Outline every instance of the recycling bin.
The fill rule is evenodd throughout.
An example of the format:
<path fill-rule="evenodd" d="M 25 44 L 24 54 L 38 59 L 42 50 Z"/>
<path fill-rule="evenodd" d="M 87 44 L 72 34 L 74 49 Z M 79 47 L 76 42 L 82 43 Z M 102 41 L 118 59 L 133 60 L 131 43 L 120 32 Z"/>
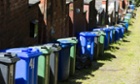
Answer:
<path fill-rule="evenodd" d="M 97 47 L 94 49 L 98 49 L 95 51 L 94 50 L 95 54 L 96 59 L 98 59 L 96 55 L 97 55 L 96 52 L 98 50 L 98 56 L 103 56 L 104 52 L 104 41 L 105 33 L 99 29 L 93 29 L 93 32 L 98 32 L 99 38 L 98 39 L 98 47 L 94 46 Z M 93 42 L 97 43 L 95 41 Z M 96 44 L 96 45 L 97 45 L 97 44 Z"/>
<path fill-rule="evenodd" d="M 0 84 L 15 84 L 15 68 L 16 62 L 20 60 L 15 53 L 9 53 L 1 52 L 0 55 Z"/>
<path fill-rule="evenodd" d="M 59 60 L 58 65 L 59 63 L 58 68 L 58 81 L 63 81 L 67 79 L 68 79 L 70 70 L 70 49 L 72 45 L 72 43 L 67 40 L 61 39 L 56 40 L 59 42 L 62 49 L 59 51 Z"/>
<path fill-rule="evenodd" d="M 115 36 L 115 28 L 116 27 L 112 26 L 107 27 L 110 29 L 110 37 L 109 42 L 110 44 L 114 42 Z"/>
<path fill-rule="evenodd" d="M 120 38 L 120 28 L 115 26 L 115 42 L 119 40 Z"/>
<path fill-rule="evenodd" d="M 51 54 L 50 52 L 50 64 L 49 62 L 50 66 L 50 79 L 49 84 L 57 84 L 58 78 L 58 67 L 59 61 L 58 63 L 59 59 L 59 52 L 61 49 L 61 48 L 58 43 L 49 43 L 42 45 L 46 47 L 50 50 Z M 46 76 L 46 78 L 47 78 L 47 77 Z M 49 80 L 49 79 L 48 78 L 48 80 Z"/>
<path fill-rule="evenodd" d="M 80 38 L 80 42 L 82 53 L 80 54 L 89 56 L 89 57 L 92 62 L 93 58 L 94 54 L 95 54 L 94 49 L 95 45 L 94 40 L 96 36 L 98 36 L 96 33 L 92 32 L 81 32 L 80 35 L 79 40 Z"/>
<path fill-rule="evenodd" d="M 127 15 L 127 16 L 124 17 L 124 20 L 130 20 L 131 18 L 131 17 Z"/>
<path fill-rule="evenodd" d="M 125 26 L 125 31 L 129 30 L 128 29 L 129 23 L 127 22 L 121 22 L 118 24 L 121 24 L 124 28 Z"/>
<path fill-rule="evenodd" d="M 57 40 L 67 40 L 71 43 L 73 44 L 70 49 L 70 75 L 74 75 L 75 71 L 75 68 L 76 64 L 75 66 L 76 58 L 76 46 L 78 42 L 78 39 L 75 37 L 70 37 L 66 38 L 62 38 Z"/>
<path fill-rule="evenodd" d="M 120 38 L 123 38 L 125 30 L 125 26 L 124 28 L 122 25 L 118 25 L 116 26 L 120 27 L 119 34 L 120 34 Z"/>
<path fill-rule="evenodd" d="M 132 4 L 127 7 L 130 9 L 135 10 L 135 5 Z"/>
<path fill-rule="evenodd" d="M 104 43 L 104 47 L 106 50 L 109 46 L 110 41 L 109 43 L 110 40 L 110 29 L 108 28 L 103 28 L 103 31 L 106 33 Z"/>
<path fill-rule="evenodd" d="M 41 52 L 43 53 L 38 57 L 38 84 L 49 84 L 50 72 L 50 52 L 51 54 L 50 50 L 51 52 L 50 47 L 45 46 L 41 45 L 38 45 L 40 46 L 32 46 L 29 48 L 36 48 Z"/>
<path fill-rule="evenodd" d="M 15 80 L 15 84 L 37 84 L 38 80 L 37 80 L 38 60 L 38 55 L 39 57 L 42 53 L 37 49 L 33 48 L 12 48 L 14 49 L 9 49 L 5 51 L 7 52 L 11 52 L 12 54 L 12 52 L 17 54 L 17 55 L 21 60 L 16 63 L 16 67 Z"/>
<path fill-rule="evenodd" d="M 127 13 L 126 16 L 127 16 L 131 18 L 132 18 L 132 13 Z"/>

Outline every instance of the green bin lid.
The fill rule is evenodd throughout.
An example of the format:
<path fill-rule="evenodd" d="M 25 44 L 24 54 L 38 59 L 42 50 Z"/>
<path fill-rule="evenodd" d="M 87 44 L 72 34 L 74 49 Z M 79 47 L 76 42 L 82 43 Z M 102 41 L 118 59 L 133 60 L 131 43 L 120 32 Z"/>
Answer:
<path fill-rule="evenodd" d="M 50 52 L 57 52 L 61 50 L 61 48 L 59 44 L 57 43 L 49 43 L 42 45 L 45 46 L 50 49 Z"/>
<path fill-rule="evenodd" d="M 50 48 L 47 47 L 43 45 L 38 46 L 40 45 L 36 46 L 31 46 L 31 48 L 37 48 L 41 53 L 46 54 L 50 54 Z"/>

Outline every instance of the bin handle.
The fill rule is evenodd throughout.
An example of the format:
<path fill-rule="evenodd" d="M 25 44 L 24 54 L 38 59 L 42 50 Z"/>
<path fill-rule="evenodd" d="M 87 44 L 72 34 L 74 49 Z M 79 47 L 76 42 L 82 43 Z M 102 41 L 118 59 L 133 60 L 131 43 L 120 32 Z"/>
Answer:
<path fill-rule="evenodd" d="M 13 58 L 13 56 L 16 56 L 16 54 L 9 52 L 7 53 L 6 53 L 2 55 L 0 55 L 0 57 L 4 57 Z"/>

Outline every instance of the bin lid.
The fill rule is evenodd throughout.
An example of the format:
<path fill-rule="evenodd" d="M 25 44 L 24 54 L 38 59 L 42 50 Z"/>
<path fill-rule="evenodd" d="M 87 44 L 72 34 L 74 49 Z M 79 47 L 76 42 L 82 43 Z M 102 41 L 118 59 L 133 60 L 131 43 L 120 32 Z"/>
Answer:
<path fill-rule="evenodd" d="M 20 57 L 19 59 L 15 53 L 11 53 L 1 52 L 0 55 L 0 63 L 15 63 L 20 60 Z"/>
<path fill-rule="evenodd" d="M 57 43 L 49 43 L 42 45 L 45 46 L 50 49 L 50 52 L 57 52 L 61 50 L 61 48 L 59 44 Z"/>
<path fill-rule="evenodd" d="M 50 48 L 47 47 L 42 45 L 37 45 L 39 46 L 32 46 L 28 48 L 36 48 L 43 54 L 50 54 Z"/>
<path fill-rule="evenodd" d="M 63 39 L 64 40 L 57 40 L 60 44 L 61 48 L 70 47 L 73 45 L 72 43 L 67 40 Z"/>
<path fill-rule="evenodd" d="M 115 30 L 113 29 L 116 27 L 112 26 L 107 27 L 111 30 Z"/>
<path fill-rule="evenodd" d="M 106 32 L 110 32 L 110 28 L 104 28 L 102 29 Z"/>
<path fill-rule="evenodd" d="M 23 58 L 28 58 L 37 57 L 41 55 L 42 53 L 36 48 L 14 48 L 6 50 L 6 52 L 12 52 L 16 53 L 18 57 Z"/>
<path fill-rule="evenodd" d="M 67 40 L 71 43 L 73 44 L 77 44 L 78 42 L 77 38 L 75 37 L 70 37 L 66 38 L 61 38 L 56 40 L 58 41 L 63 40 Z"/>
<path fill-rule="evenodd" d="M 90 36 L 94 37 L 98 35 L 97 34 L 93 32 L 81 32 L 80 35 L 83 36 Z"/>

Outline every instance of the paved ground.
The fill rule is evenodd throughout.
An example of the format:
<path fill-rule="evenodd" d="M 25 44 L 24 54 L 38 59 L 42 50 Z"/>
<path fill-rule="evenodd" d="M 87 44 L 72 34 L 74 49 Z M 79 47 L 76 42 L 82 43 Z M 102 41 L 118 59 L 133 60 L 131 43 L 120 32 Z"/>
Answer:
<path fill-rule="evenodd" d="M 81 71 L 77 70 L 75 75 L 66 81 L 64 82 L 60 82 L 60 84 L 140 84 L 140 8 L 137 9 L 137 14 L 135 19 L 133 19 L 133 23 L 130 27 L 129 25 L 129 31 L 126 35 L 123 41 L 120 41 L 115 44 L 112 44 L 110 47 L 110 49 L 105 51 L 105 55 L 106 57 L 101 60 L 94 62 L 92 68 L 80 70 Z"/>

